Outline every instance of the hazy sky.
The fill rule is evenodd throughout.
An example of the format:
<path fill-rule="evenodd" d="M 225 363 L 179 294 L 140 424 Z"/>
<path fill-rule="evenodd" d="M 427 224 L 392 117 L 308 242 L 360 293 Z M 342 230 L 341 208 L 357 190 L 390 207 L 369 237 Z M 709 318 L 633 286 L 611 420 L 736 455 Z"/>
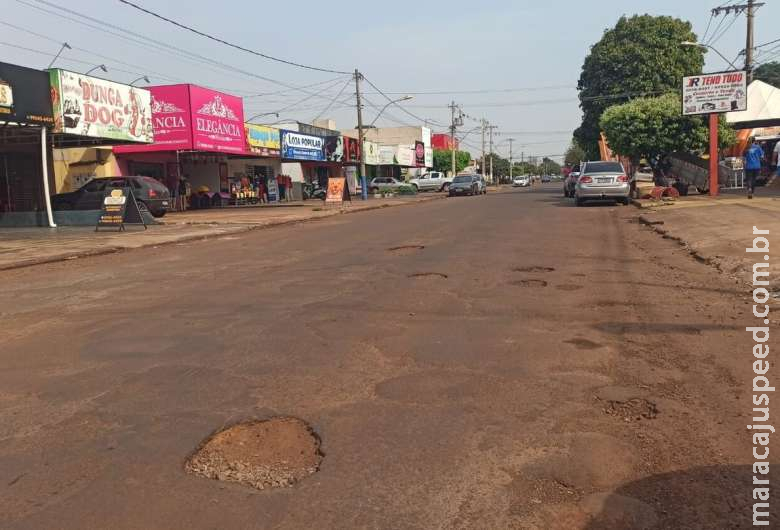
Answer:
<path fill-rule="evenodd" d="M 435 121 L 434 130 L 444 131 L 449 121 L 448 103 L 454 99 L 468 115 L 462 133 L 476 126 L 481 116 L 498 126 L 494 139 L 499 153 L 508 155 L 508 136 L 515 138 L 514 157 L 563 153 L 580 118 L 575 88 L 582 62 L 590 46 L 623 14 L 671 15 L 691 21 L 700 38 L 710 20 L 710 10 L 721 2 L 697 0 L 501 1 L 414 1 L 376 2 L 344 0 L 338 2 L 205 0 L 173 1 L 132 0 L 137 4 L 248 48 L 296 62 L 342 71 L 358 69 L 375 85 L 395 99 L 409 93 L 415 98 L 401 105 L 418 118 Z M 0 60 L 44 69 L 59 48 L 58 43 L 66 40 L 74 49 L 65 51 L 56 65 L 82 72 L 102 62 L 110 71 L 100 76 L 127 83 L 146 73 L 154 84 L 193 82 L 245 97 L 245 116 L 281 110 L 281 117 L 309 121 L 319 114 L 336 119 L 337 128 L 355 127 L 354 86 L 345 75 L 312 71 L 275 63 L 186 32 L 113 0 L 0 0 Z M 732 60 L 745 45 L 745 18 L 731 15 L 712 20 L 709 35 L 723 34 L 712 44 Z M 778 0 L 766 0 L 756 18 L 756 45 L 780 38 Z M 420 124 L 419 120 L 391 105 L 376 125 Z M 364 120 L 370 123 L 387 100 L 364 82 L 367 101 Z M 722 70 L 726 64 L 713 52 L 707 53 L 707 69 Z M 477 130 L 464 139 L 476 155 L 481 139 Z M 305 89 L 317 97 L 276 84 L 272 80 L 294 86 L 315 85 Z M 757 60 L 770 58 L 780 50 L 768 45 Z M 186 51 L 216 61 L 219 65 L 183 55 Z M 277 120 L 273 115 L 253 120 L 264 124 Z"/>

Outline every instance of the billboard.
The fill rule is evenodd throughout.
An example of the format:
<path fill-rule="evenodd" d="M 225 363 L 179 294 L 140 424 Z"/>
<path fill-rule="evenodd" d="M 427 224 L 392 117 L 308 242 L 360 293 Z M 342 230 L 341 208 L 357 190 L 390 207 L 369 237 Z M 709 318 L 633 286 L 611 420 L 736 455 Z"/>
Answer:
<path fill-rule="evenodd" d="M 213 152 L 240 153 L 245 153 L 245 139 L 243 107 L 243 103 L 241 98 L 197 86 L 190 85 L 190 106 L 192 114 L 193 149 Z"/>
<path fill-rule="evenodd" d="M 377 143 L 364 140 L 363 149 L 365 156 L 365 164 L 370 165 L 379 165 L 379 146 Z"/>
<path fill-rule="evenodd" d="M 414 156 L 415 156 L 414 160 L 417 167 L 425 167 L 425 144 L 417 140 L 414 145 Z"/>
<path fill-rule="evenodd" d="M 151 119 L 151 95 L 149 90 L 134 87 L 60 69 L 54 69 L 50 72 L 51 99 L 54 121 L 54 132 L 63 133 L 95 138 L 118 140 L 129 142 L 149 143 L 153 142 L 153 131 Z"/>
<path fill-rule="evenodd" d="M 245 126 L 245 131 L 247 143 L 247 151 L 253 154 L 264 156 L 272 156 L 276 157 L 280 156 L 281 143 L 280 138 L 280 132 L 278 129 L 266 126 L 251 124 L 247 123 Z"/>
<path fill-rule="evenodd" d="M 727 72 L 684 77 L 682 91 L 682 115 L 688 115 L 719 113 L 747 110 L 747 76 L 745 71 L 731 71 Z"/>
<path fill-rule="evenodd" d="M 400 166 L 411 167 L 416 167 L 417 165 L 415 161 L 415 153 L 414 144 L 401 144 L 396 147 L 396 164 Z"/>
<path fill-rule="evenodd" d="M 325 144 L 324 151 L 326 160 L 334 162 L 343 162 L 344 158 L 344 141 L 342 136 L 333 135 L 325 137 Z"/>
<path fill-rule="evenodd" d="M 433 168 L 433 148 L 429 147 L 425 147 L 425 167 L 429 168 Z"/>
<path fill-rule="evenodd" d="M 22 124 L 29 124 L 50 126 L 54 123 L 50 93 L 48 72 L 28 68 L 0 62 L 0 122 L 12 122 Z"/>
<path fill-rule="evenodd" d="M 324 150 L 324 138 L 316 136 L 312 136 L 288 130 L 280 130 L 281 153 L 281 157 L 288 160 L 321 161 L 325 161 Z"/>
<path fill-rule="evenodd" d="M 191 119 L 189 103 L 189 85 L 179 84 L 181 85 L 155 86 L 150 88 L 151 96 L 151 117 L 154 135 L 154 143 L 148 145 L 126 146 L 117 146 L 113 148 L 116 153 L 188 150 L 192 150 Z"/>
<path fill-rule="evenodd" d="M 396 155 L 397 146 L 387 145 L 380 145 L 378 151 L 378 165 L 397 165 Z"/>

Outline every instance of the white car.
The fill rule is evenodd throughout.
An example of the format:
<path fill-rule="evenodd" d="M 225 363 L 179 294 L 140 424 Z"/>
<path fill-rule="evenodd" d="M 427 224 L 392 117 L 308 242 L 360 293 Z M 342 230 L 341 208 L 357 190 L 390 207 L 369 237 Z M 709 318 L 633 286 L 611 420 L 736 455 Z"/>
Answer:
<path fill-rule="evenodd" d="M 452 178 L 446 176 L 446 174 L 442 172 L 430 172 L 424 174 L 417 178 L 410 179 L 409 184 L 413 186 L 418 191 L 426 191 L 430 190 L 437 191 L 448 191 L 449 187 L 452 182 Z"/>
<path fill-rule="evenodd" d="M 530 177 L 528 176 L 517 176 L 513 178 L 512 186 L 515 187 L 526 187 L 530 186 Z"/>
<path fill-rule="evenodd" d="M 384 188 L 388 188 L 394 191 L 405 184 L 405 183 L 391 177 L 378 177 L 371 180 L 369 184 L 369 190 L 372 194 Z"/>

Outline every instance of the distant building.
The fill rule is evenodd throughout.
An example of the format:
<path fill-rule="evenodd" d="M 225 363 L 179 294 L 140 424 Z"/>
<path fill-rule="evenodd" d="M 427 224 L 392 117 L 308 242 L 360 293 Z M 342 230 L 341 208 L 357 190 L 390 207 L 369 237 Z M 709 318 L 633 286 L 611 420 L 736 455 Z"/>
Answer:
<path fill-rule="evenodd" d="M 448 134 L 438 133 L 432 135 L 432 145 L 433 149 L 442 150 L 451 150 L 453 146 L 452 145 L 452 137 Z M 459 142 L 457 138 L 455 138 L 455 149 L 459 149 Z"/>

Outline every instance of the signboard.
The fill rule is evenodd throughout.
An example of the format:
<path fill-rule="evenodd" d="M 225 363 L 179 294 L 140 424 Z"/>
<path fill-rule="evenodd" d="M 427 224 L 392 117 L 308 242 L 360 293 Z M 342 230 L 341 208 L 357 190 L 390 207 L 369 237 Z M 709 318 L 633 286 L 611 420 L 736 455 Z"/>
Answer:
<path fill-rule="evenodd" d="M 329 136 L 325 138 L 325 146 L 324 150 L 325 154 L 325 160 L 333 162 L 343 162 L 344 158 L 344 140 L 342 136 Z"/>
<path fill-rule="evenodd" d="M 278 183 L 276 178 L 268 178 L 267 183 L 267 196 L 269 202 L 277 202 L 279 199 L 279 192 Z"/>
<path fill-rule="evenodd" d="M 397 165 L 396 155 L 395 157 L 397 148 L 396 146 L 380 145 L 379 148 L 378 165 Z"/>
<path fill-rule="evenodd" d="M 425 167 L 425 147 L 424 143 L 420 141 L 416 141 L 414 145 L 414 162 L 417 167 Z"/>
<path fill-rule="evenodd" d="M 50 70 L 51 100 L 54 119 L 54 132 L 65 133 L 94 138 L 120 140 L 128 142 L 151 143 L 153 139 L 153 130 L 151 118 L 151 94 L 149 90 L 130 86 L 59 69 Z"/>
<path fill-rule="evenodd" d="M 400 166 L 411 167 L 416 167 L 415 156 L 414 145 L 401 144 L 396 147 L 396 164 Z"/>
<path fill-rule="evenodd" d="M 425 147 L 425 167 L 430 168 L 434 167 L 433 166 L 433 148 L 431 147 Z"/>
<path fill-rule="evenodd" d="M 281 148 L 280 135 L 280 131 L 275 128 L 247 123 L 245 126 L 245 132 L 247 144 L 247 151 L 260 156 L 279 157 Z"/>
<path fill-rule="evenodd" d="M 53 125 L 52 104 L 50 96 L 49 77 L 48 72 L 23 67 L 5 63 L 0 63 L 0 122 L 12 122 L 22 124 L 47 125 Z"/>
<path fill-rule="evenodd" d="M 214 152 L 245 153 L 245 137 L 243 107 L 243 103 L 241 98 L 197 86 L 190 85 L 190 105 L 192 116 L 193 149 Z"/>
<path fill-rule="evenodd" d="M 341 177 L 342 178 L 328 178 L 328 186 L 325 200 L 326 204 L 342 204 L 344 200 L 351 201 L 345 178 Z"/>
<path fill-rule="evenodd" d="M 343 137 L 344 145 L 344 162 L 359 163 L 360 161 L 360 156 L 359 141 L 357 138 L 347 137 Z"/>
<path fill-rule="evenodd" d="M 187 150 L 192 150 L 191 117 L 189 99 L 189 85 L 178 84 L 180 85 L 159 86 L 151 87 L 151 112 L 154 137 L 154 142 L 148 145 L 120 146 L 115 147 L 114 151 L 118 153 Z"/>
<path fill-rule="evenodd" d="M 688 115 L 719 113 L 747 110 L 747 76 L 745 71 L 732 71 L 727 72 L 684 77 L 682 93 L 682 115 Z"/>
<path fill-rule="evenodd" d="M 376 142 L 364 141 L 363 148 L 365 155 L 365 161 L 366 165 L 379 165 L 379 146 Z"/>
<path fill-rule="evenodd" d="M 430 128 L 426 127 L 421 127 L 422 133 L 422 142 L 424 143 L 425 147 L 430 148 L 432 147 L 432 131 Z"/>
<path fill-rule="evenodd" d="M 101 211 L 95 230 L 108 227 L 115 228 L 119 231 L 125 231 L 125 224 L 142 224 L 146 230 L 147 226 L 144 220 L 131 188 L 115 188 L 106 194 L 103 200 Z"/>
<path fill-rule="evenodd" d="M 292 160 L 324 161 L 324 138 L 320 137 L 307 135 L 292 131 L 284 130 L 280 130 L 281 152 L 282 158 Z"/>

